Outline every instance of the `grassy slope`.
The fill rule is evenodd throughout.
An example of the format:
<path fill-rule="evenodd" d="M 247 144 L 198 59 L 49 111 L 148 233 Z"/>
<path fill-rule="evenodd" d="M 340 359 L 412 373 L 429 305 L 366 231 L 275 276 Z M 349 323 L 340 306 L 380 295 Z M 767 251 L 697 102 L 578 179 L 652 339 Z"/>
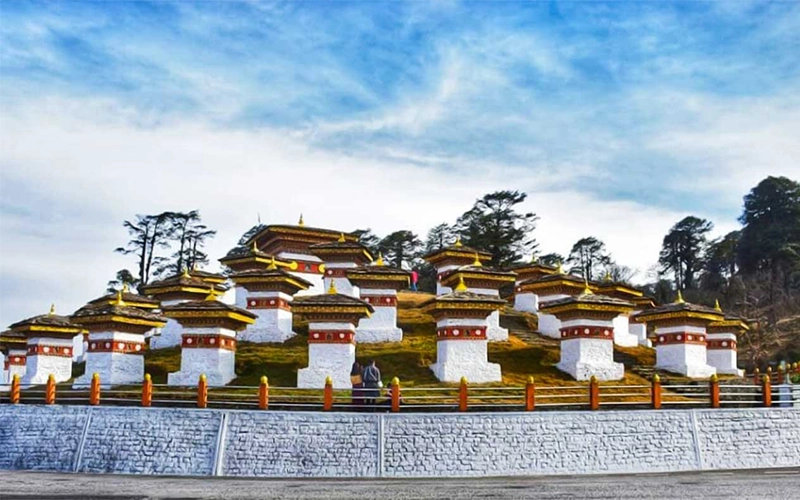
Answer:
<path fill-rule="evenodd" d="M 405 386 L 428 386 L 440 384 L 428 367 L 436 359 L 435 322 L 431 316 L 422 312 L 417 306 L 433 296 L 420 293 L 400 293 L 399 299 L 398 323 L 405 333 L 402 343 L 362 344 L 357 345 L 357 361 L 364 363 L 375 358 L 386 382 L 396 375 Z M 523 385 L 530 376 L 534 376 L 538 385 L 562 385 L 575 383 L 571 378 L 554 367 L 559 358 L 558 341 L 541 337 L 533 333 L 536 325 L 535 316 L 526 315 L 508 309 L 501 316 L 501 324 L 512 331 L 509 342 L 489 343 L 489 361 L 502 365 L 503 383 L 507 385 Z M 233 382 L 237 385 L 256 385 L 262 375 L 268 376 L 272 387 L 296 387 L 296 370 L 307 365 L 306 323 L 296 322 L 295 329 L 300 335 L 283 344 L 263 344 L 239 343 L 236 358 L 236 371 L 239 377 Z M 180 354 L 177 348 L 149 351 L 146 355 L 146 369 L 157 383 L 166 383 L 166 373 L 179 370 Z M 654 351 L 646 348 L 623 349 L 626 359 L 641 364 L 654 364 Z M 649 383 L 637 375 L 628 373 L 624 382 L 634 384 Z"/>

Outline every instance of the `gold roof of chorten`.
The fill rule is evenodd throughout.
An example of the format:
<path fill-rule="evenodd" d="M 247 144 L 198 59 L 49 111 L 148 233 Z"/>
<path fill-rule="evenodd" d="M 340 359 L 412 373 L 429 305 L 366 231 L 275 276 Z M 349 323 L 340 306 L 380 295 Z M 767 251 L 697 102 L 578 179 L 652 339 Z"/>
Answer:
<path fill-rule="evenodd" d="M 141 309 L 157 309 L 160 305 L 159 301 L 148 297 L 130 292 L 126 283 L 120 292 L 112 292 L 88 302 L 89 305 L 112 304 L 116 302 L 119 293 L 121 292 L 121 299 L 127 306 L 134 307 Z"/>
<path fill-rule="evenodd" d="M 478 250 L 474 248 L 462 245 L 460 235 L 453 245 L 434 250 L 423 256 L 424 260 L 432 264 L 451 258 L 467 259 L 474 260 L 476 255 L 479 261 L 488 261 L 492 259 L 492 255 L 487 252 Z"/>
<path fill-rule="evenodd" d="M 676 300 L 673 303 L 659 306 L 654 308 L 641 311 L 631 317 L 632 320 L 639 323 L 656 323 L 664 321 L 672 321 L 682 319 L 691 319 L 711 323 L 725 320 L 723 311 L 696 304 L 692 304 L 684 301 L 682 294 L 679 289 Z"/>
<path fill-rule="evenodd" d="M 190 320 L 195 319 L 208 319 L 217 320 L 221 322 L 231 322 L 242 326 L 255 323 L 257 315 L 245 309 L 220 302 L 213 293 L 209 293 L 204 300 L 197 300 L 184 302 L 162 308 L 163 315 L 176 320 L 186 319 Z M 207 288 L 207 292 L 211 291 Z"/>
<path fill-rule="evenodd" d="M 10 330 L 32 336 L 51 334 L 62 336 L 69 335 L 75 336 L 86 332 L 84 328 L 74 322 L 68 317 L 55 314 L 55 306 L 51 305 L 50 311 L 46 314 L 35 316 L 15 323 L 9 326 Z"/>
<path fill-rule="evenodd" d="M 167 319 L 161 315 L 146 311 L 127 303 L 123 299 L 124 295 L 120 290 L 112 303 L 88 304 L 74 313 L 70 319 L 75 323 L 81 325 L 88 325 L 100 323 L 114 323 L 152 327 L 163 327 L 166 323 Z"/>
<path fill-rule="evenodd" d="M 312 283 L 302 278 L 278 268 L 273 262 L 265 269 L 255 269 L 242 271 L 231 274 L 231 279 L 238 285 L 251 284 L 249 283 L 268 284 L 272 283 L 288 285 L 297 290 L 305 290 L 311 287 Z"/>
<path fill-rule="evenodd" d="M 212 284 L 199 277 L 190 275 L 185 269 L 182 273 L 157 281 L 148 284 L 142 287 L 142 291 L 146 294 L 156 296 L 164 294 L 177 292 L 193 294 L 205 296 L 209 293 L 209 285 L 213 286 L 214 293 L 219 296 L 223 294 L 227 290 L 224 286 L 217 284 Z"/>

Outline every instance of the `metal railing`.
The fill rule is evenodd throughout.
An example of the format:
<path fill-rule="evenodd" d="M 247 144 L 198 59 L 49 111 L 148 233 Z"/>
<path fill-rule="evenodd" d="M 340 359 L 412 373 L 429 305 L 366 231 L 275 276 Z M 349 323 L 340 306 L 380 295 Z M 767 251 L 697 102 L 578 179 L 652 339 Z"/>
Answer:
<path fill-rule="evenodd" d="M 196 386 L 182 387 L 154 383 L 148 374 L 140 385 L 104 387 L 98 375 L 94 373 L 89 388 L 74 388 L 68 383 L 57 384 L 52 374 L 44 386 L 21 387 L 19 376 L 14 377 L 11 384 L 0 385 L 0 403 L 19 404 L 47 404 L 162 407 L 194 407 L 201 408 L 318 411 L 454 412 L 479 411 L 520 411 L 630 409 L 768 407 L 800 406 L 800 386 L 787 383 L 776 384 L 765 374 L 757 384 L 721 384 L 715 375 L 705 384 L 662 384 L 657 374 L 649 384 L 636 385 L 613 383 L 601 384 L 594 378 L 589 382 L 558 386 L 537 386 L 532 376 L 524 386 L 471 386 L 465 378 L 456 386 L 422 387 L 402 387 L 397 377 L 387 389 L 335 389 L 330 378 L 321 389 L 269 386 L 267 377 L 262 377 L 258 386 L 237 386 L 209 387 L 206 377 L 201 375 Z"/>

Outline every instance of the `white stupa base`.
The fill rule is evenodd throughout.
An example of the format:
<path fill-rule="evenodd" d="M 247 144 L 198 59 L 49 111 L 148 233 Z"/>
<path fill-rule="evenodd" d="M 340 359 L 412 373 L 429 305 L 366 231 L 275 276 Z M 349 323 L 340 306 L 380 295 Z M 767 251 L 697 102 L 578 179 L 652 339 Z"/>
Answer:
<path fill-rule="evenodd" d="M 297 387 L 304 388 L 323 388 L 327 377 L 331 377 L 334 388 L 343 389 L 352 388 L 350 377 L 350 372 L 355 359 L 355 344 L 347 343 L 340 344 L 316 343 L 310 343 L 308 347 L 309 351 L 309 366 L 298 370 Z M 312 323 L 310 329 L 314 328 Z"/>
<path fill-rule="evenodd" d="M 498 382 L 502 381 L 501 365 L 487 362 L 479 363 L 462 363 L 448 362 L 446 363 L 436 363 L 430 366 L 430 367 L 437 379 L 443 382 L 460 382 L 461 378 L 465 377 L 469 383 L 483 383 Z"/>
<path fill-rule="evenodd" d="M 72 388 L 89 387 L 94 373 L 99 373 L 101 387 L 109 387 L 115 385 L 140 384 L 144 377 L 144 359 L 142 355 L 110 352 L 88 352 L 85 373 L 74 380 Z"/>
<path fill-rule="evenodd" d="M 717 374 L 732 375 L 741 377 L 745 372 L 737 367 L 737 351 L 730 349 L 707 349 L 707 363 L 716 369 Z"/>
<path fill-rule="evenodd" d="M 309 271 L 304 269 L 304 262 L 322 264 L 322 260 L 317 257 L 312 255 L 283 251 L 277 253 L 276 257 L 285 260 L 291 261 L 295 260 L 298 261 L 299 266 L 298 270 L 286 270 L 291 274 L 307 281 L 312 284 L 308 289 L 298 291 L 294 296 L 306 296 L 317 295 L 326 293 L 326 289 L 323 282 L 323 275 L 318 272 Z"/>
<path fill-rule="evenodd" d="M 629 323 L 628 332 L 633 335 L 636 336 L 638 345 L 644 346 L 645 347 L 652 348 L 652 343 L 647 337 L 647 328 L 645 324 L 633 323 Z"/>
<path fill-rule="evenodd" d="M 501 368 L 499 364 L 489 363 L 487 359 L 488 344 L 487 340 L 438 340 L 437 345 L 437 360 L 430 368 L 439 380 L 445 382 L 459 382 L 463 376 L 471 383 L 485 383 L 502 381 Z M 463 326 L 484 326 L 485 322 L 474 319 L 470 320 L 450 319 L 437 322 L 437 328 L 446 326 L 449 321 Z"/>
<path fill-rule="evenodd" d="M 47 383 L 50 373 L 54 376 L 56 383 L 67 381 L 72 377 L 72 367 L 73 365 L 71 357 L 46 356 L 40 355 L 31 355 L 27 359 L 26 371 L 20 382 L 22 386 L 38 385 Z"/>
<path fill-rule="evenodd" d="M 533 293 L 519 293 L 515 295 L 514 304 L 514 309 L 518 311 L 532 313 L 536 313 L 538 310 L 538 296 Z"/>
<path fill-rule="evenodd" d="M 717 369 L 707 364 L 706 346 L 698 344 L 668 344 L 666 345 L 657 345 L 656 350 L 656 369 L 662 370 L 683 375 L 692 378 L 707 378 L 715 374 Z"/>
<path fill-rule="evenodd" d="M 283 343 L 297 334 L 292 330 L 292 311 L 278 307 L 281 302 L 291 304 L 293 296 L 277 291 L 252 291 L 246 297 L 241 293 L 237 293 L 238 307 L 244 308 L 257 315 L 255 323 L 247 326 L 245 330 L 239 332 L 237 338 L 242 341 L 257 343 Z M 270 301 L 267 308 L 260 308 L 256 304 L 263 300 Z"/>
<path fill-rule="evenodd" d="M 502 328 L 500 325 L 500 315 L 499 311 L 494 311 L 487 317 L 487 328 L 486 332 L 487 338 L 490 342 L 499 342 L 508 340 L 509 333 L 508 329 Z"/>
<path fill-rule="evenodd" d="M 557 339 L 560 339 L 560 330 L 562 325 L 560 320 L 553 315 L 541 313 L 537 313 L 539 333 L 544 336 Z"/>
<path fill-rule="evenodd" d="M 397 307 L 382 307 L 374 304 L 374 313 L 368 318 L 363 318 L 359 321 L 355 338 L 357 343 L 401 342 L 403 338 L 403 330 L 397 327 Z"/>
<path fill-rule="evenodd" d="M 4 376 L 3 383 L 10 384 L 14 376 L 17 375 L 22 379 L 26 372 L 26 364 L 24 364 L 26 359 L 27 353 L 25 349 L 20 350 L 10 349 L 8 354 L 5 359 L 9 363 L 8 370 L 3 370 Z M 5 368 L 5 363 L 3 365 Z"/>
<path fill-rule="evenodd" d="M 236 376 L 234 371 L 235 353 L 230 350 L 202 348 L 183 348 L 181 355 L 181 369 L 177 372 L 168 374 L 168 385 L 179 386 L 197 386 L 201 373 L 206 376 L 208 386 L 223 386 L 229 384 Z"/>
<path fill-rule="evenodd" d="M 250 325 L 247 329 L 239 333 L 239 340 L 254 343 L 284 343 L 297 335 L 293 330 L 285 331 L 276 327 L 268 328 L 254 328 L 255 325 Z"/>
<path fill-rule="evenodd" d="M 401 342 L 403 339 L 403 333 L 402 329 L 396 327 L 392 328 L 362 328 L 360 325 L 356 330 L 356 343 L 372 343 L 395 342 Z"/>
<path fill-rule="evenodd" d="M 183 332 L 183 329 L 177 321 L 169 318 L 166 325 L 160 329 L 160 333 L 151 337 L 150 345 L 150 349 L 161 349 L 175 347 L 181 345 L 181 336 Z"/>
<path fill-rule="evenodd" d="M 614 344 L 621 347 L 636 347 L 639 343 L 639 339 L 636 335 L 631 333 L 629 329 L 630 325 L 628 316 L 622 315 L 613 319 L 614 337 Z"/>
<path fill-rule="evenodd" d="M 590 380 L 593 376 L 600 381 L 609 381 L 624 379 L 624 364 L 612 362 L 610 363 L 589 363 L 579 362 L 575 363 L 569 362 L 560 362 L 555 366 L 560 370 L 570 375 L 577 380 L 582 381 Z"/>
<path fill-rule="evenodd" d="M 73 362 L 78 363 L 85 362 L 86 358 L 87 344 L 84 340 L 84 336 L 85 335 L 81 334 L 74 337 L 72 342 L 73 346 Z"/>

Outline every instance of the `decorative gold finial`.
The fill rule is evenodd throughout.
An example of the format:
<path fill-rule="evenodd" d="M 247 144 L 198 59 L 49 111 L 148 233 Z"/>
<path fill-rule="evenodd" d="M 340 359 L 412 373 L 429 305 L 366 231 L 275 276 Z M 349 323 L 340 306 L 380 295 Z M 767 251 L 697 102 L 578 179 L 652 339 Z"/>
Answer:
<path fill-rule="evenodd" d="M 195 262 L 193 262 L 191 267 L 191 271 L 193 272 L 197 271 L 197 263 Z"/>
<path fill-rule="evenodd" d="M 330 283 L 329 287 L 327 291 L 327 294 L 336 294 L 338 293 L 336 288 L 334 279 L 332 278 L 330 281 Z"/>
<path fill-rule="evenodd" d="M 722 312 L 722 310 L 718 299 L 715 299 L 715 304 L 714 309 L 719 312 Z"/>
<path fill-rule="evenodd" d="M 338 240 L 339 243 L 343 243 L 346 242 L 345 236 L 344 233 L 340 233 L 340 236 Z"/>
<path fill-rule="evenodd" d="M 277 268 L 277 266 L 276 261 L 274 256 L 272 256 L 271 259 L 271 261 L 267 268 L 267 270 L 276 270 Z"/>
<path fill-rule="evenodd" d="M 256 240 L 255 239 L 252 241 L 251 252 L 252 253 L 254 254 L 258 252 L 258 249 Z"/>
<path fill-rule="evenodd" d="M 377 260 L 375 261 L 375 265 L 378 266 L 383 266 L 385 265 L 383 257 L 382 252 L 379 252 Z"/>
<path fill-rule="evenodd" d="M 462 246 L 461 237 L 462 236 L 458 235 L 456 240 L 454 244 L 455 247 L 460 247 Z"/>
<path fill-rule="evenodd" d="M 333 381 L 331 377 L 332 376 L 327 376 L 325 380 L 325 385 L 327 386 L 331 386 L 333 385 Z"/>
<path fill-rule="evenodd" d="M 122 299 L 122 290 L 118 290 L 116 294 L 116 296 L 112 304 L 112 305 L 119 306 L 124 306 L 125 304 L 123 300 Z"/>
<path fill-rule="evenodd" d="M 49 310 L 49 315 L 54 315 L 55 313 L 56 312 L 54 303 L 52 303 Z"/>
<path fill-rule="evenodd" d="M 303 215 L 301 212 L 298 222 L 298 226 L 303 227 L 305 226 Z"/>
<path fill-rule="evenodd" d="M 212 301 L 216 300 L 215 290 L 213 285 L 211 285 L 209 293 L 205 298 L 206 301 Z"/>
<path fill-rule="evenodd" d="M 181 276 L 184 278 L 189 278 L 190 276 L 188 269 L 189 268 L 184 267 L 182 271 L 182 272 Z"/>
<path fill-rule="evenodd" d="M 562 265 L 561 261 L 558 261 L 556 269 L 556 273 L 559 274 L 564 274 L 563 266 Z"/>
<path fill-rule="evenodd" d="M 607 282 L 611 282 L 613 281 L 611 273 L 608 269 L 604 277 L 604 281 Z"/>
<path fill-rule="evenodd" d="M 464 281 L 463 276 L 459 275 L 459 281 L 457 285 L 454 290 L 456 292 L 463 292 L 468 291 L 468 287 L 466 285 Z"/>
<path fill-rule="evenodd" d="M 585 295 L 593 295 L 593 293 L 590 287 L 587 279 L 584 280 L 584 286 L 585 284 L 582 294 Z"/>
<path fill-rule="evenodd" d="M 475 267 L 481 267 L 482 265 L 478 254 L 476 251 L 474 261 L 472 265 Z"/>
<path fill-rule="evenodd" d="M 678 289 L 676 299 L 674 303 L 678 304 L 682 304 L 686 302 L 684 300 L 682 294 L 682 293 L 680 289 Z"/>
<path fill-rule="evenodd" d="M 128 283 L 123 283 L 122 290 L 123 293 L 128 293 L 129 291 L 129 287 Z"/>

